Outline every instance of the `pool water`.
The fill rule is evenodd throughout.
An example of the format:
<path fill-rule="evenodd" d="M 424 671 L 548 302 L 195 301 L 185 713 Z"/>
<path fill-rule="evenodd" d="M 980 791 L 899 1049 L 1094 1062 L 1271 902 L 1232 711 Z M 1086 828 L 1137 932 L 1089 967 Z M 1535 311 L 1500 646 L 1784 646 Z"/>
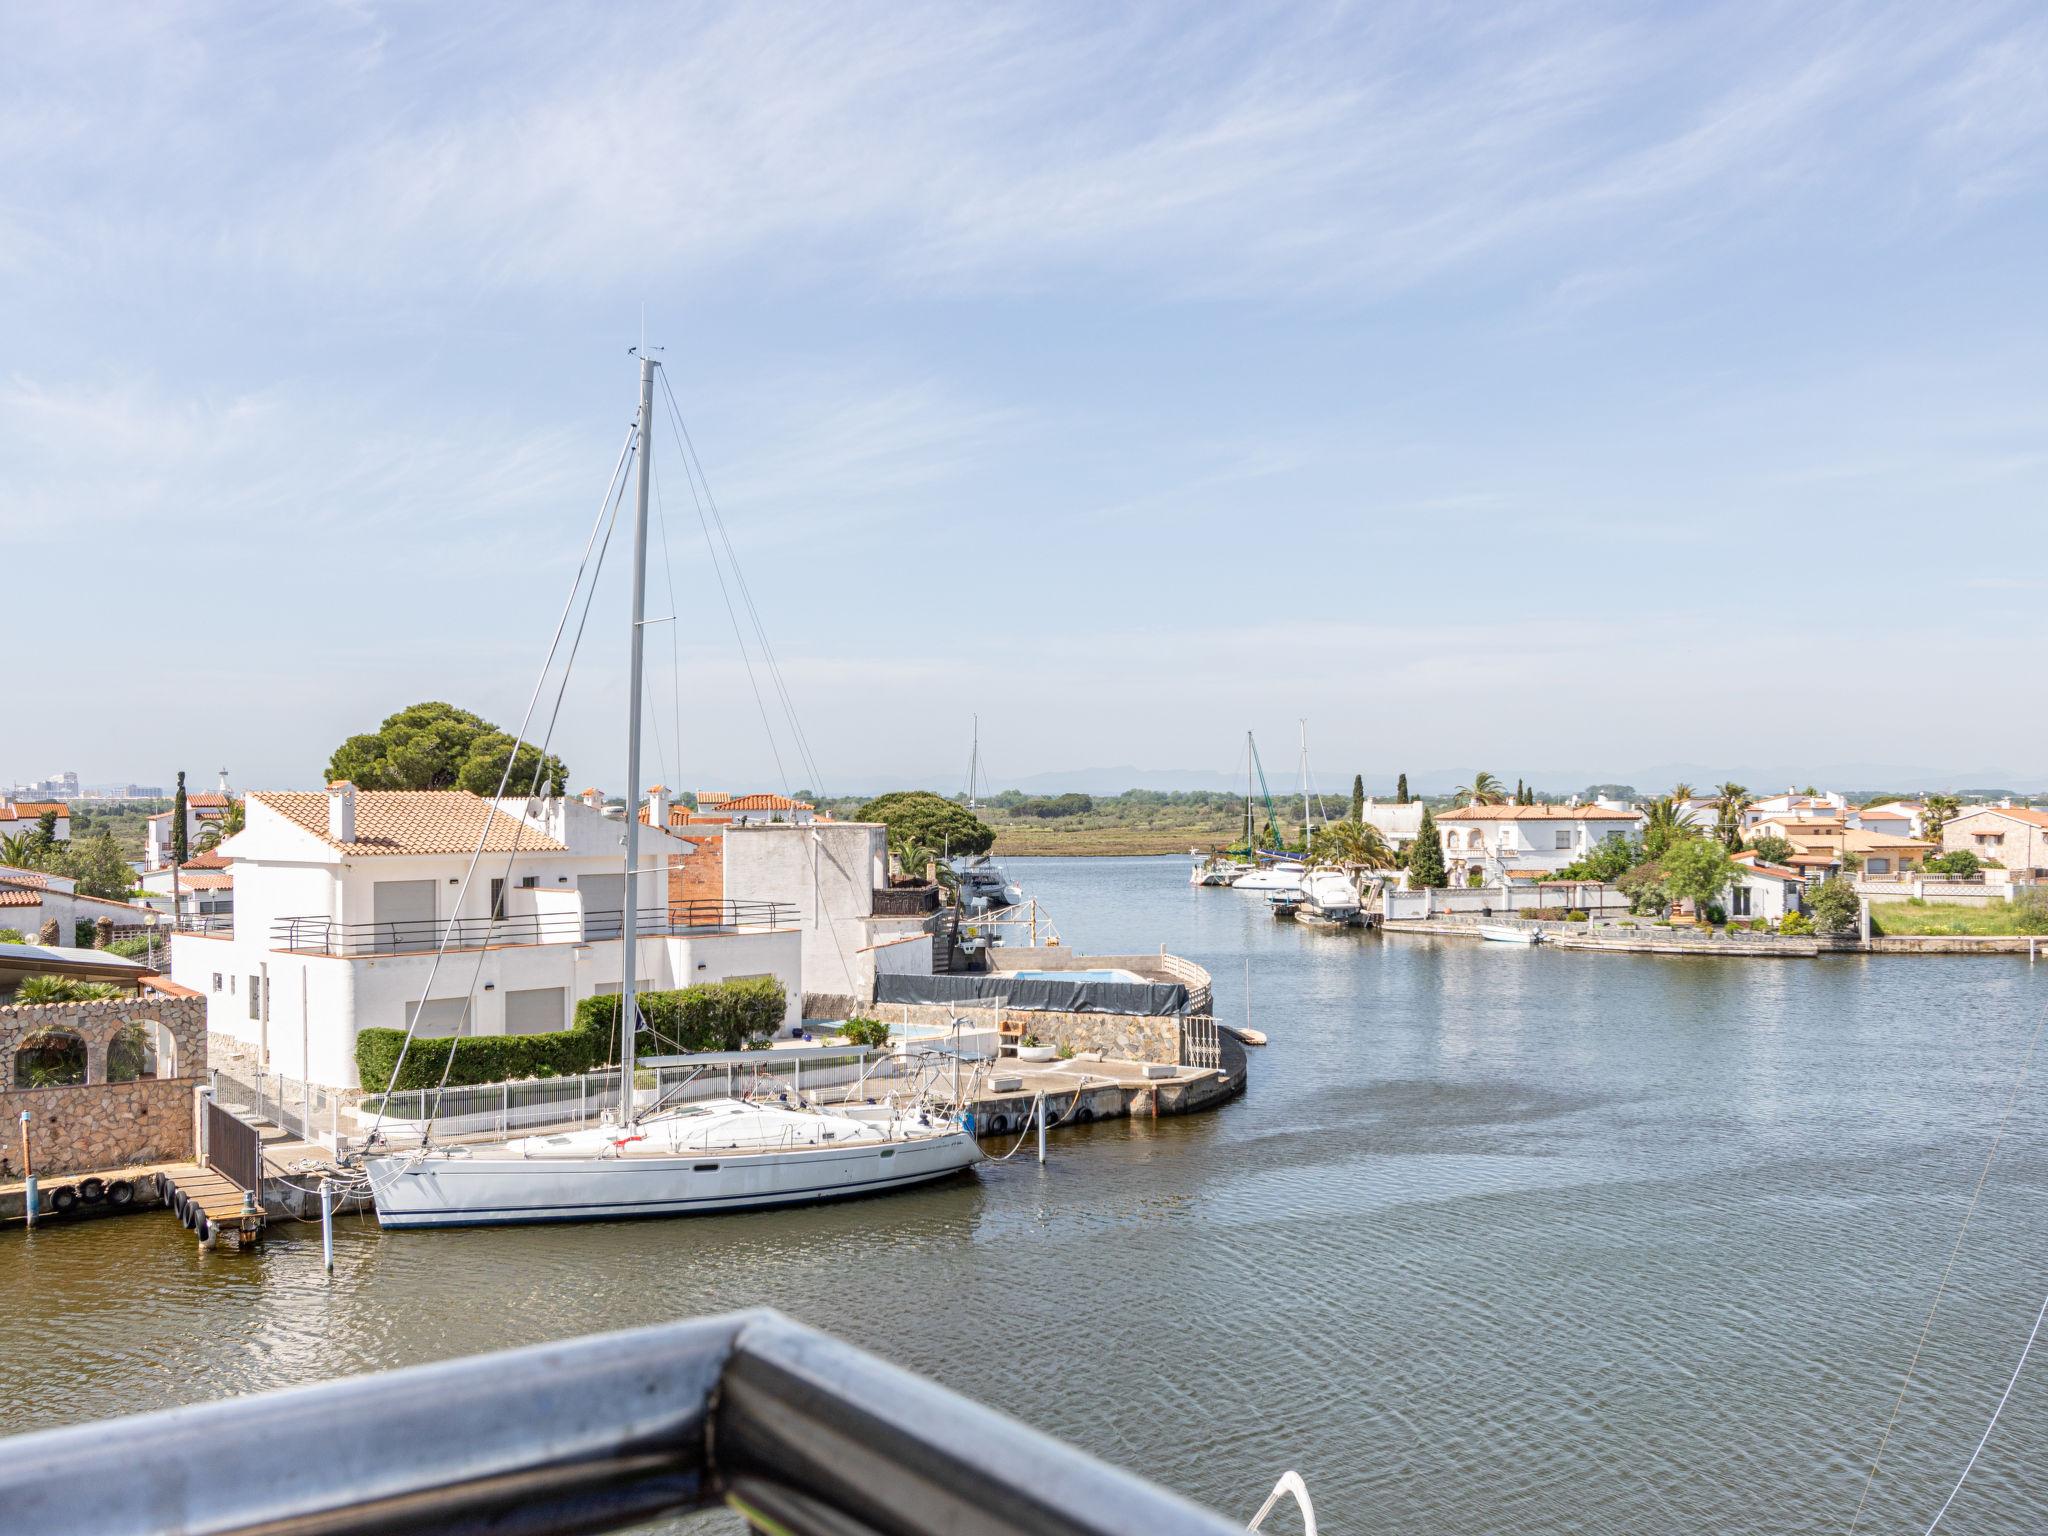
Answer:
<path fill-rule="evenodd" d="M 1123 969 L 1065 970 L 1029 970 L 1006 973 L 1018 979 L 1044 981 L 1087 981 L 1132 984 L 1147 984 L 1145 978 Z"/>

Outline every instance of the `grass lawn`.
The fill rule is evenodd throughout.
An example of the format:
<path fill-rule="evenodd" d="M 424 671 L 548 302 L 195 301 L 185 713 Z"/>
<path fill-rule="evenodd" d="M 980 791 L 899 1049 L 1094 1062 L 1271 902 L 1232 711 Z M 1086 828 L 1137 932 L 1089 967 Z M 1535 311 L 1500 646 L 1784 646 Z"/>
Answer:
<path fill-rule="evenodd" d="M 1982 905 L 1940 904 L 1909 900 L 1871 903 L 1872 932 L 1889 936 L 1927 935 L 1932 936 L 2011 936 L 2025 933 L 2018 921 L 2027 911 L 2004 901 Z"/>

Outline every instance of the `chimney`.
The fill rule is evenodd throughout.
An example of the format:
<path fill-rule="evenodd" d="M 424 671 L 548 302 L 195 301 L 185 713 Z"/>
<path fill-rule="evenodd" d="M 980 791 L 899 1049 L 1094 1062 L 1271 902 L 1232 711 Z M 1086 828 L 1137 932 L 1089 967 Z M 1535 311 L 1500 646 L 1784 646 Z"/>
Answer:
<path fill-rule="evenodd" d="M 655 785 L 648 790 L 647 808 L 649 825 L 657 829 L 667 829 L 670 818 L 670 796 L 665 786 Z"/>
<path fill-rule="evenodd" d="M 327 788 L 328 808 L 328 835 L 331 840 L 345 844 L 356 841 L 356 789 L 351 782 L 343 780 L 331 783 Z"/>

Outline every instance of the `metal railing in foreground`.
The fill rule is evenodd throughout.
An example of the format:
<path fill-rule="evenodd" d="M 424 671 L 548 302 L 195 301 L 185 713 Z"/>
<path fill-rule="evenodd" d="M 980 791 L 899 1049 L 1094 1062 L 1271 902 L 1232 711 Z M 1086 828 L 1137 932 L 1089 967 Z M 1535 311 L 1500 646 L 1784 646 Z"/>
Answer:
<path fill-rule="evenodd" d="M 0 1503 L 10 1526 L 48 1536 L 143 1536 L 173 1530 L 220 1536 L 387 1536 L 401 1532 L 518 1536 L 603 1531 L 723 1504 L 763 1528 L 841 1536 L 973 1532 L 980 1536 L 1221 1536 L 1240 1529 L 1219 1516 L 835 1339 L 765 1310 L 569 1341 L 0 1440 Z M 108 1476 L 109 1447 L 118 1448 L 119 1476 Z"/>

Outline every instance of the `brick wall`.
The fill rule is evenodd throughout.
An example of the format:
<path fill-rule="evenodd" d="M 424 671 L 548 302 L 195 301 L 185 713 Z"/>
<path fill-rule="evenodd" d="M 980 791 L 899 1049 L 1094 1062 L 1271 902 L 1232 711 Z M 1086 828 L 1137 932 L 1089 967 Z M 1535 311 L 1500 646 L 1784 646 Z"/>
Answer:
<path fill-rule="evenodd" d="M 723 861 L 724 841 L 721 828 L 719 833 L 688 837 L 696 851 L 689 856 L 671 857 L 669 873 L 669 900 L 671 904 L 695 901 L 722 901 L 724 897 Z"/>
<path fill-rule="evenodd" d="M 20 1176 L 19 1115 L 28 1111 L 36 1171 L 55 1175 L 105 1170 L 132 1164 L 185 1159 L 193 1156 L 193 1091 L 206 1077 L 205 999 L 140 998 L 87 1003 L 0 1006 L 0 1126 L 6 1133 L 0 1152 L 9 1178 Z M 26 1039 L 51 1030 L 65 1031 L 85 1042 L 87 1082 L 82 1086 L 17 1088 L 17 1053 Z M 159 1049 L 159 1073 L 174 1074 L 113 1084 L 107 1081 L 108 1048 L 115 1036 L 130 1024 L 159 1023 L 169 1038 Z"/>

